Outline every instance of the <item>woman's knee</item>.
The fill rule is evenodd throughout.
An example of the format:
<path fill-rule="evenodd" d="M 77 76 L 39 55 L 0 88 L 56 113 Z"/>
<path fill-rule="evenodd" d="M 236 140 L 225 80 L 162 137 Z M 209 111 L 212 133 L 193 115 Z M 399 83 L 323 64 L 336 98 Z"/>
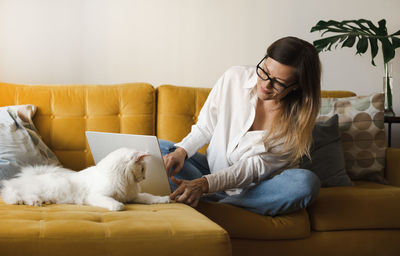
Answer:
<path fill-rule="evenodd" d="M 294 191 L 300 195 L 298 196 L 310 198 L 309 199 L 310 201 L 314 201 L 318 194 L 321 186 L 321 184 L 320 180 L 317 175 L 310 171 L 305 169 L 292 169 L 287 171 L 290 176 L 292 181 L 295 186 L 293 187 Z"/>
<path fill-rule="evenodd" d="M 174 151 L 177 148 L 174 145 L 174 143 L 170 141 L 159 139 L 159 143 L 161 151 L 161 152 L 163 156 Z"/>

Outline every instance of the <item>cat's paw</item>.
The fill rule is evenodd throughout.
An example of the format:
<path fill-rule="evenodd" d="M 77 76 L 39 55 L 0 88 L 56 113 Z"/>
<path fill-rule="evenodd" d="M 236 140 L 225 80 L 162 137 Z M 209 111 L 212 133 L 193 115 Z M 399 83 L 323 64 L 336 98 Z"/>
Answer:
<path fill-rule="evenodd" d="M 171 200 L 169 196 L 160 196 L 156 203 L 164 204 L 171 203 Z"/>
<path fill-rule="evenodd" d="M 125 205 L 124 204 L 119 202 L 116 202 L 111 204 L 106 208 L 109 209 L 111 211 L 121 211 L 125 209 Z"/>
<path fill-rule="evenodd" d="M 33 205 L 36 206 L 40 207 L 43 206 L 43 201 L 39 200 L 37 200 L 33 202 Z"/>
<path fill-rule="evenodd" d="M 23 202 L 25 203 L 24 204 L 28 205 L 33 206 L 39 207 L 43 205 L 43 202 L 40 200 L 27 200 Z"/>

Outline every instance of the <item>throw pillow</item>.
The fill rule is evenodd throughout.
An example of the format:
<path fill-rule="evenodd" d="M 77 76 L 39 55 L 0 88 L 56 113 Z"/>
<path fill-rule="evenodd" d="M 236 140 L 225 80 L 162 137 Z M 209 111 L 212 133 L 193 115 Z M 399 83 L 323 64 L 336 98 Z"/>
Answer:
<path fill-rule="evenodd" d="M 321 181 L 321 187 L 344 186 L 352 186 L 353 184 L 346 172 L 345 168 L 345 164 L 342 147 L 341 146 L 340 135 L 338 123 L 338 116 L 337 114 L 326 121 L 316 123 L 312 133 L 313 142 L 310 151 L 311 160 L 306 157 L 303 157 L 300 164 L 301 168 L 310 170 L 316 174 Z"/>
<path fill-rule="evenodd" d="M 32 105 L 22 105 L 18 106 L 0 107 L 0 180 L 12 178 L 14 176 L 20 171 L 21 167 L 28 165 L 35 165 L 48 164 L 59 165 L 60 163 L 54 154 L 45 144 L 41 139 L 40 136 L 33 123 L 32 118 L 36 111 L 36 107 Z"/>
<path fill-rule="evenodd" d="M 346 171 L 352 180 L 368 180 L 382 183 L 386 183 L 383 174 L 385 163 L 385 158 L 386 146 L 384 124 L 384 95 L 381 93 L 377 93 L 367 96 L 359 96 L 343 98 L 323 98 L 318 120 L 325 120 L 338 113 L 339 121 L 339 128 L 341 132 L 341 140 L 344 154 Z"/>

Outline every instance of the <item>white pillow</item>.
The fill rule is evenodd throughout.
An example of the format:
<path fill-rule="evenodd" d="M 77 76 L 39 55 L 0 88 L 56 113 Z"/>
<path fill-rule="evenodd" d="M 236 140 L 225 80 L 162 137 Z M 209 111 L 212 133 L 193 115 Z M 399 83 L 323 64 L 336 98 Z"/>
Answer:
<path fill-rule="evenodd" d="M 36 111 L 36 107 L 32 105 L 20 105 L 16 106 L 0 107 L 0 181 L 4 179 L 8 179 L 16 175 L 20 171 L 21 167 L 29 165 L 38 165 L 45 164 L 60 165 L 58 159 L 42 140 L 38 132 L 33 123 L 32 119 Z"/>

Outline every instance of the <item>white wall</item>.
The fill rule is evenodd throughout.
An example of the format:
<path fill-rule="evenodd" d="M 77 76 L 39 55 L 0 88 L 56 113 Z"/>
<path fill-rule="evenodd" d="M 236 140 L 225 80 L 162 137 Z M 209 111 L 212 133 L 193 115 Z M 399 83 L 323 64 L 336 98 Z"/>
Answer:
<path fill-rule="evenodd" d="M 256 64 L 266 51 L 267 46 L 280 37 L 292 35 L 311 41 L 319 38 L 319 33 L 310 33 L 310 28 L 320 20 L 333 19 L 337 20 L 365 18 L 376 22 L 382 18 L 386 18 L 388 30 L 392 33 L 400 29 L 400 0 L 329 0 L 190 0 L 0 0 L 0 81 L 31 84 L 73 84 L 77 83 L 104 84 L 127 82 L 148 82 L 154 85 L 171 84 L 201 87 L 211 87 L 225 69 L 233 65 Z M 355 56 L 355 48 L 322 53 L 321 58 L 323 66 L 323 89 L 346 89 L 363 95 L 382 90 L 383 67 L 380 53 L 376 58 L 377 68 L 370 65 L 370 52 L 363 56 Z M 394 82 L 394 110 L 400 116 L 400 50 L 393 62 Z M 400 148 L 400 125 L 394 125 L 393 144 Z"/>

